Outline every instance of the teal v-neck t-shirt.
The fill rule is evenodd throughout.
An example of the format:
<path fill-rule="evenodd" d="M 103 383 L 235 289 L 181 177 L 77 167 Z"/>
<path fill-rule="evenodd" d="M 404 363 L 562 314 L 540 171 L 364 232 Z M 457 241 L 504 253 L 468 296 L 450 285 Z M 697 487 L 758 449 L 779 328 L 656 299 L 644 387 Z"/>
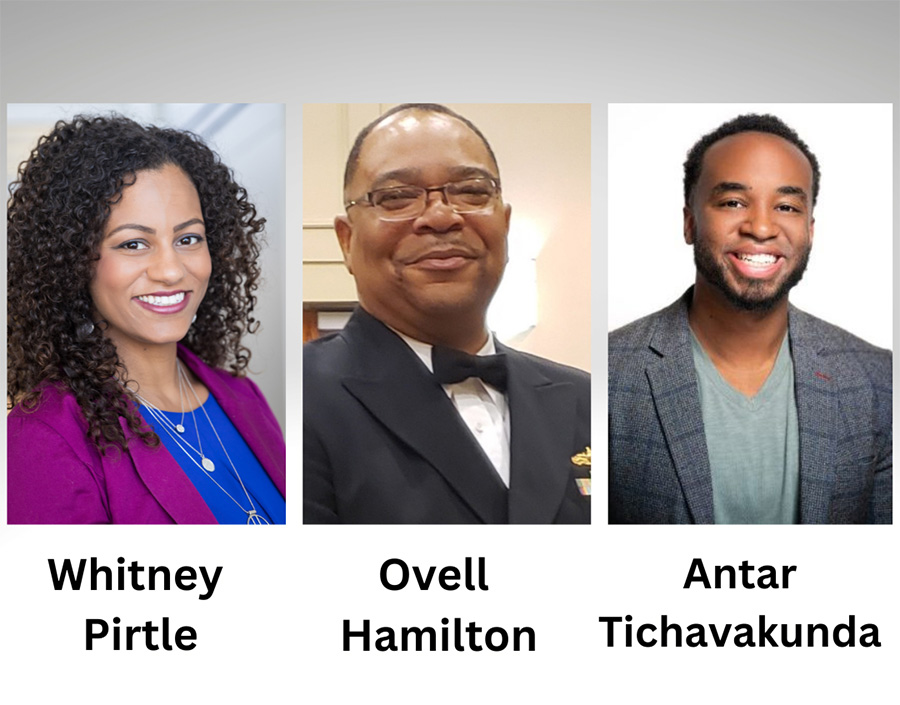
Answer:
<path fill-rule="evenodd" d="M 791 524 L 799 521 L 799 431 L 794 386 L 794 373 L 787 334 L 784 338 L 773 368 L 765 382 L 755 396 L 749 397 L 733 388 L 721 375 L 692 332 L 692 350 L 698 383 L 701 407 L 712 478 L 714 515 L 716 524 Z"/>

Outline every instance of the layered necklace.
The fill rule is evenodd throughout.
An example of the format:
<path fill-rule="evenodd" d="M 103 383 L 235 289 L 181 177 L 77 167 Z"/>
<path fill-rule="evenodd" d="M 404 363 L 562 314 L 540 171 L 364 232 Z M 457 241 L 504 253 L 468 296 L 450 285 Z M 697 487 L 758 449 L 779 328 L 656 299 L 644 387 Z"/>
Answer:
<path fill-rule="evenodd" d="M 179 360 L 176 361 L 181 409 L 181 421 L 176 425 L 162 411 L 137 392 L 132 392 L 139 402 L 144 406 L 159 428 L 164 429 L 174 442 L 203 473 L 208 478 L 247 515 L 247 524 L 270 524 L 268 520 L 258 513 L 252 498 L 243 481 L 204 405 L 200 401 Z M 200 432 L 195 410 L 198 406 L 202 411 L 228 462 L 251 508 L 246 508 L 216 480 L 214 474 L 216 467 L 213 461 L 204 454 Z M 185 386 L 193 394 L 195 405 L 190 411 L 197 437 L 197 447 L 191 444 L 185 436 L 184 420 L 185 416 Z"/>

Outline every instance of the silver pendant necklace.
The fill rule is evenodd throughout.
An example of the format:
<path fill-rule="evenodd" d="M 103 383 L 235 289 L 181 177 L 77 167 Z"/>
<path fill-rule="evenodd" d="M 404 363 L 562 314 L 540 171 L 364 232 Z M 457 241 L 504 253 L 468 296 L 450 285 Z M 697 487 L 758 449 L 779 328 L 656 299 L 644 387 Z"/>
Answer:
<path fill-rule="evenodd" d="M 148 411 L 150 415 L 194 464 L 203 471 L 206 476 L 247 515 L 247 525 L 271 524 L 266 518 L 258 513 L 253 500 L 205 408 L 201 403 L 180 362 L 176 359 L 176 364 L 179 375 L 179 394 L 181 398 L 182 414 L 181 423 L 175 424 L 159 409 L 136 392 L 132 393 Z M 250 505 L 250 509 L 245 509 L 215 478 L 212 474 L 215 470 L 215 463 L 203 454 L 202 443 L 196 418 L 195 409 L 191 408 L 191 413 L 197 435 L 197 449 L 184 438 L 184 386 L 189 388 L 194 397 L 197 406 L 201 409 L 227 460 Z M 190 451 L 200 457 L 199 462 Z"/>
<path fill-rule="evenodd" d="M 175 424 L 158 408 L 135 391 L 134 395 L 147 410 L 156 423 L 160 425 L 173 440 L 197 466 L 212 473 L 215 469 L 213 461 L 205 457 L 199 438 L 199 430 L 196 423 L 196 418 L 192 412 L 195 429 L 197 429 L 199 449 L 193 446 L 182 434 L 184 429 L 183 424 Z M 200 457 L 199 464 L 191 454 L 188 449 Z M 173 435 L 177 431 L 179 435 Z M 179 384 L 181 388 L 181 378 Z"/>
<path fill-rule="evenodd" d="M 194 408 L 191 408 L 191 414 L 195 429 L 199 451 L 198 452 L 201 458 L 201 467 L 208 472 L 213 472 L 215 469 L 215 465 L 211 459 L 207 458 L 203 452 L 202 443 L 197 422 Z M 184 408 L 184 387 L 188 386 L 193 393 L 193 386 L 187 378 L 185 373 L 179 361 L 176 360 L 176 364 L 179 375 L 179 394 L 181 399 L 182 409 Z M 199 399 L 194 391 L 195 398 L 198 406 L 200 404 Z M 209 420 L 208 414 L 207 419 Z"/>
<path fill-rule="evenodd" d="M 175 430 L 180 434 L 184 434 L 185 430 L 184 423 L 185 414 L 184 403 L 184 395 L 182 385 L 182 376 L 183 375 L 179 374 L 179 392 L 181 407 L 181 418 L 179 423 L 174 426 Z"/>

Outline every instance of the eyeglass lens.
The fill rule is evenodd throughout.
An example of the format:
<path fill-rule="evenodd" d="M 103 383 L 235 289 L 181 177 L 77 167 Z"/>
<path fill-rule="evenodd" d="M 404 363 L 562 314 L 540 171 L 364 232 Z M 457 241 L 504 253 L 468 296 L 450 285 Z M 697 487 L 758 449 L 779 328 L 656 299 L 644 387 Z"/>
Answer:
<path fill-rule="evenodd" d="M 443 187 L 431 189 L 415 186 L 394 187 L 374 190 L 370 196 L 372 205 L 379 211 L 381 216 L 390 219 L 400 219 L 417 217 L 425 211 L 428 191 L 442 191 L 447 202 L 457 214 L 482 210 L 488 207 L 497 190 L 494 182 L 489 179 L 471 179 L 447 184 Z"/>

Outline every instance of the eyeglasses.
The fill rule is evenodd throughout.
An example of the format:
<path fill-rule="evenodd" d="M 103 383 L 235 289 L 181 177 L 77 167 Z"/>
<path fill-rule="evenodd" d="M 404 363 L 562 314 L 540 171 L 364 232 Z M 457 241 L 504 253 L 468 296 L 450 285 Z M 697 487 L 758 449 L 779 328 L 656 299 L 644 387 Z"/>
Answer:
<path fill-rule="evenodd" d="M 477 178 L 453 182 L 437 187 L 402 186 L 377 189 L 370 191 L 363 197 L 346 203 L 345 208 L 366 205 L 374 208 L 379 218 L 385 221 L 398 221 L 416 219 L 425 212 L 428 201 L 428 194 L 432 192 L 440 192 L 445 203 L 450 206 L 455 213 L 473 213 L 490 211 L 494 204 L 493 200 L 500 192 L 500 185 L 497 180 L 490 178 Z"/>

